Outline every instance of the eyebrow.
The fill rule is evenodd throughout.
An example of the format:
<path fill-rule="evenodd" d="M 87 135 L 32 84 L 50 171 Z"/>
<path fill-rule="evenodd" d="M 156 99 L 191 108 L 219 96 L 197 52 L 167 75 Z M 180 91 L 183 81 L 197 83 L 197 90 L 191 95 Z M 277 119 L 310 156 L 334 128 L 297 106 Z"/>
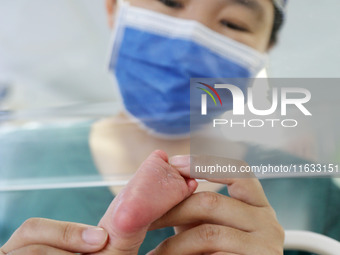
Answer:
<path fill-rule="evenodd" d="M 230 4 L 243 6 L 244 7 L 248 9 L 253 12 L 260 17 L 262 17 L 263 16 L 265 11 L 262 5 L 256 0 L 224 0 Z"/>

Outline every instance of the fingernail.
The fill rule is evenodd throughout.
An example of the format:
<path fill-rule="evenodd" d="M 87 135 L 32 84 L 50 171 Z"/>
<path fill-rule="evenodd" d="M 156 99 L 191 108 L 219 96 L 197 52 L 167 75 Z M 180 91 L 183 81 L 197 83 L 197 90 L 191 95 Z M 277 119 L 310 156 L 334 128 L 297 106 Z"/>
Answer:
<path fill-rule="evenodd" d="M 83 231 L 82 233 L 82 237 L 83 241 L 91 245 L 99 245 L 104 243 L 107 239 L 108 234 L 107 233 L 104 229 L 97 227 L 91 227 L 93 228 L 88 228 Z"/>
<path fill-rule="evenodd" d="M 190 167 L 190 155 L 178 155 L 180 156 L 175 156 L 171 158 L 170 157 L 169 163 L 173 166 L 177 168 L 185 168 Z"/>

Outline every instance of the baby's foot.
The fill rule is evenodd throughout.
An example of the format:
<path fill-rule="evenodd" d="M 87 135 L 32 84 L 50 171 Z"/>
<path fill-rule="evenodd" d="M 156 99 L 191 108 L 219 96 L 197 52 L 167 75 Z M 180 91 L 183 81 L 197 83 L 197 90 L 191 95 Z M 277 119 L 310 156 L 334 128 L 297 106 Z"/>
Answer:
<path fill-rule="evenodd" d="M 169 165 L 167 154 L 161 151 L 154 152 L 145 160 L 129 183 L 113 201 L 105 214 L 101 220 L 99 225 L 108 231 L 110 237 L 108 246 L 101 254 L 137 254 L 139 246 L 143 242 L 146 233 L 150 224 L 159 218 L 176 205 L 192 194 L 197 187 L 196 181 L 192 179 L 187 179 L 181 176 L 177 170 Z"/>

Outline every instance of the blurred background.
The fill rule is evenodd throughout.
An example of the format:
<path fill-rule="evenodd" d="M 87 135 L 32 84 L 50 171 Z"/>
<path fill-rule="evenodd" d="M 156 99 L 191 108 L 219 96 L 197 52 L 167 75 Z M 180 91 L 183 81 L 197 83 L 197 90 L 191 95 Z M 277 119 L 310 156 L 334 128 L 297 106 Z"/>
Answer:
<path fill-rule="evenodd" d="M 62 106 L 77 103 L 115 101 L 115 94 L 114 83 L 106 67 L 111 32 L 107 25 L 104 0 L 99 0 L 1 0 L 0 5 L 0 108 L 4 109 L 28 109 L 53 106 Z M 340 52 L 337 48 L 340 44 L 340 35 L 337 31 L 340 26 L 340 20 L 337 13 L 340 8 L 340 2 L 336 0 L 319 1 L 315 0 L 289 1 L 287 20 L 280 37 L 279 44 L 271 51 L 268 71 L 269 77 L 287 77 L 291 78 L 300 77 L 340 77 Z"/>
<path fill-rule="evenodd" d="M 36 108 L 54 106 L 60 106 L 83 102 L 93 102 L 114 100 L 114 87 L 106 66 L 107 57 L 109 50 L 110 31 L 106 23 L 105 4 L 103 0 L 98 1 L 84 0 L 69 0 L 54 1 L 36 0 L 32 1 L 20 0 L 1 0 L 0 5 L 0 83 L 1 89 L 0 96 L 5 97 L 2 108 L 19 109 Z"/>

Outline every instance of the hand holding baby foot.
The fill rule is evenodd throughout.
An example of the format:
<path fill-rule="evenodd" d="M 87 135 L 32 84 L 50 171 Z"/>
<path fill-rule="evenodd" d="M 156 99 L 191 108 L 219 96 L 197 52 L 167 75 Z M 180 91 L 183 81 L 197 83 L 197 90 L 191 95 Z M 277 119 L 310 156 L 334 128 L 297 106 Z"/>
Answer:
<path fill-rule="evenodd" d="M 148 254 L 156 255 L 179 254 L 183 255 L 202 254 L 212 255 L 223 254 L 244 254 L 279 255 L 283 255 L 284 231 L 277 219 L 274 211 L 266 197 L 259 180 L 255 178 L 252 173 L 238 174 L 238 176 L 243 178 L 238 178 L 233 174 L 225 175 L 225 178 L 207 179 L 208 181 L 227 185 L 229 196 L 225 196 L 214 192 L 200 192 L 194 194 L 176 206 L 155 222 L 150 226 L 150 230 L 171 226 L 176 226 L 176 235 L 165 240 L 155 249 Z M 200 166 L 208 165 L 214 162 L 220 165 L 225 165 L 232 164 L 238 167 L 246 166 L 245 162 L 225 158 L 209 156 L 204 157 L 190 156 L 183 156 L 170 159 L 170 163 L 178 169 L 183 176 L 189 176 L 191 166 L 196 164 Z"/>
<path fill-rule="evenodd" d="M 114 200 L 101 220 L 99 226 L 105 229 L 109 234 L 109 241 L 107 247 L 102 251 L 96 254 L 104 255 L 107 254 L 125 254 L 137 254 L 138 250 L 144 239 L 149 226 L 168 211 L 193 193 L 197 187 L 197 182 L 192 179 L 182 177 L 178 171 L 169 164 L 167 154 L 161 151 L 154 151 L 144 162 L 128 184 Z"/>

